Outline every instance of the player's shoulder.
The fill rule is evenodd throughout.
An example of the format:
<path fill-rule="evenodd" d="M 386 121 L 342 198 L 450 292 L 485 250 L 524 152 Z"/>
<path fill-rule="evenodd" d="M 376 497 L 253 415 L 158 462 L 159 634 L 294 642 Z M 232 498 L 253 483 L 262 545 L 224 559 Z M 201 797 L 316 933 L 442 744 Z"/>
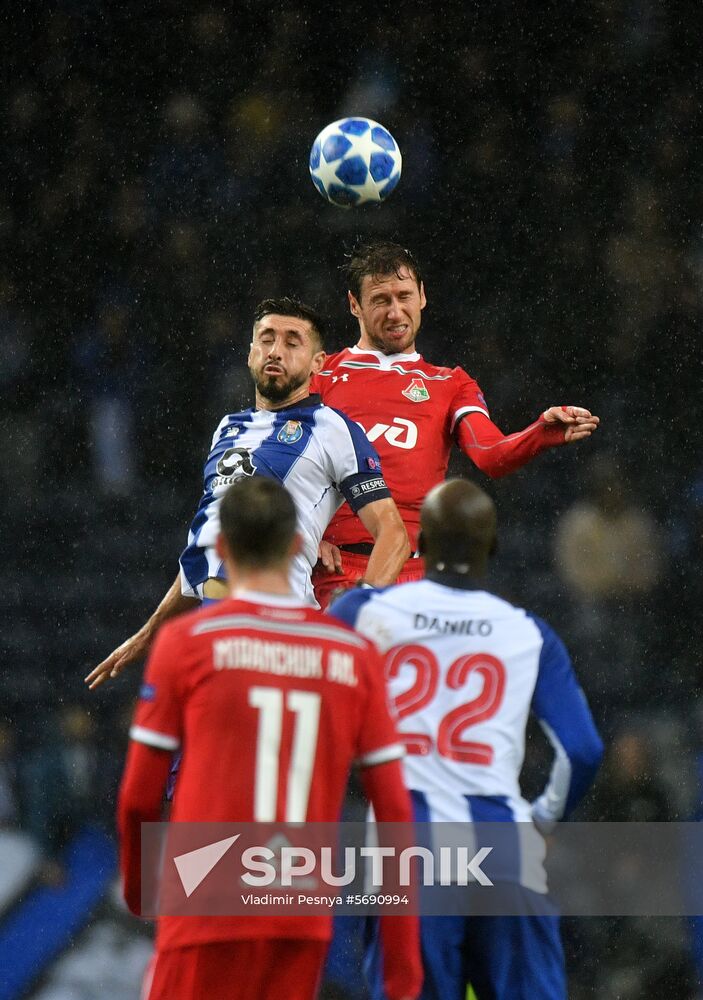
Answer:
<path fill-rule="evenodd" d="M 353 435 L 357 435 L 361 430 L 358 424 L 340 409 L 321 403 L 315 411 L 314 417 L 316 426 L 323 431 L 334 430 L 344 432 L 345 430 Z"/>
<path fill-rule="evenodd" d="M 242 411 L 226 414 L 221 418 L 214 431 L 212 438 L 212 443 L 211 447 L 214 447 L 222 437 L 226 435 L 229 430 L 236 427 L 240 431 L 243 424 L 251 419 L 255 411 L 251 408 Z"/>
<path fill-rule="evenodd" d="M 257 411 L 250 407 L 241 411 L 227 413 L 222 417 L 217 426 L 218 430 L 224 427 L 231 426 L 251 419 L 252 417 Z"/>
<path fill-rule="evenodd" d="M 492 592 L 478 588 L 467 589 L 444 585 L 436 580 L 426 577 L 420 580 L 396 584 L 373 593 L 373 598 L 366 603 L 365 608 L 382 616 L 395 612 L 399 614 L 429 620 L 436 615 L 438 609 L 445 609 L 447 613 L 464 611 L 477 618 L 489 618 L 502 621 L 508 619 L 513 623 L 524 622 L 530 630 L 535 626 L 531 613 Z"/>
<path fill-rule="evenodd" d="M 422 356 L 412 363 L 412 367 L 421 370 L 431 377 L 440 378 L 449 382 L 461 382 L 465 381 L 474 382 L 474 379 L 460 366 L 454 366 L 437 364 L 428 360 Z"/>
<path fill-rule="evenodd" d="M 322 422 L 352 424 L 353 422 L 343 411 L 335 407 L 329 405 L 321 401 L 319 405 L 315 410 L 315 417 L 318 424 Z"/>
<path fill-rule="evenodd" d="M 477 594 L 477 599 L 481 601 L 486 611 L 486 617 L 499 621 L 504 627 L 506 624 L 514 638 L 520 636 L 529 646 L 535 645 L 540 648 L 547 644 L 561 644 L 561 640 L 551 626 L 543 619 L 530 610 L 518 604 L 514 604 L 498 595 L 484 591 Z"/>
<path fill-rule="evenodd" d="M 345 623 L 350 627 L 357 629 L 371 621 L 383 622 L 384 627 L 390 625 L 391 621 L 398 618 L 406 618 L 416 606 L 415 602 L 422 593 L 424 580 L 407 583 L 396 584 L 381 588 L 352 588 L 338 598 L 328 609 L 327 614 Z M 374 630 L 373 636 L 376 646 L 383 646 Z"/>
<path fill-rule="evenodd" d="M 538 633 L 542 642 L 546 646 L 563 647 L 563 641 L 556 631 L 546 620 L 529 610 L 521 609 L 526 619 L 530 624 Z"/>

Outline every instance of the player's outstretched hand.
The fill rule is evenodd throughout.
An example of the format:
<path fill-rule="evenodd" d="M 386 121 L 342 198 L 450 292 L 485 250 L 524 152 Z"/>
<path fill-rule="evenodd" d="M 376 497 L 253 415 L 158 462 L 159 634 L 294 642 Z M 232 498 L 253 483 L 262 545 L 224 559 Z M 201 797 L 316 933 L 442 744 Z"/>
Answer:
<path fill-rule="evenodd" d="M 93 690 L 111 678 L 117 677 L 123 669 L 133 663 L 144 658 L 148 652 L 150 641 L 148 633 L 141 629 L 118 647 L 104 660 L 93 669 L 84 679 L 89 688 Z"/>
<path fill-rule="evenodd" d="M 343 569 L 340 551 L 338 547 L 326 541 L 322 540 L 319 545 L 318 558 L 328 573 L 341 573 Z"/>
<path fill-rule="evenodd" d="M 589 437 L 595 431 L 599 424 L 599 418 L 583 407 L 573 406 L 553 406 L 544 411 L 543 418 L 548 424 L 560 423 L 564 425 L 564 443 L 572 443 Z"/>

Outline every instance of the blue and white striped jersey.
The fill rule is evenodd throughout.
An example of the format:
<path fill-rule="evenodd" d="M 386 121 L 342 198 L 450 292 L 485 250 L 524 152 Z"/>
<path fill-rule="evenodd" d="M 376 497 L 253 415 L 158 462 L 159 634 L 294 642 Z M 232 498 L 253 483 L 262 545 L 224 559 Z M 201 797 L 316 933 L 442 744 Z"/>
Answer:
<path fill-rule="evenodd" d="M 406 784 L 412 790 L 417 819 L 445 822 L 534 821 L 543 833 L 569 814 L 591 784 L 602 755 L 602 744 L 563 643 L 546 623 L 492 594 L 426 579 L 380 590 L 352 590 L 332 605 L 330 612 L 373 640 L 384 655 L 387 683 L 407 752 L 404 762 Z M 530 805 L 521 794 L 519 778 L 524 756 L 526 724 L 532 709 L 556 752 L 550 778 L 542 794 Z M 539 891 L 541 876 L 526 881 Z"/>
<path fill-rule="evenodd" d="M 224 568 L 215 550 L 215 543 L 219 530 L 219 502 L 229 486 L 243 476 L 261 475 L 276 479 L 289 491 L 295 502 L 304 547 L 294 561 L 291 572 L 291 588 L 296 595 L 315 604 L 310 578 L 312 567 L 317 563 L 319 542 L 332 516 L 345 499 L 356 512 L 370 502 L 391 497 L 382 475 L 378 455 L 360 427 L 338 411 L 322 404 L 318 395 L 312 395 L 296 404 L 277 411 L 249 410 L 224 416 L 215 432 L 204 470 L 204 491 L 189 531 L 188 543 L 180 558 L 182 593 L 203 598 L 202 586 L 208 578 L 224 578 Z"/>

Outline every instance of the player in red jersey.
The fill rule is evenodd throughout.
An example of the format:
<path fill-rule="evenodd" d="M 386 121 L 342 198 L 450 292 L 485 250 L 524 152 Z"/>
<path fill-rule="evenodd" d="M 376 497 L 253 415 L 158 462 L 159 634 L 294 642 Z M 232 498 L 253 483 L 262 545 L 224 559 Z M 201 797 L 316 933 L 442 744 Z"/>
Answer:
<path fill-rule="evenodd" d="M 362 425 L 379 454 L 385 479 L 406 525 L 412 549 L 416 548 L 421 503 L 429 490 L 444 479 L 453 442 L 485 473 L 495 478 L 516 470 L 547 448 L 584 439 L 591 435 L 600 421 L 586 409 L 573 406 L 548 408 L 524 430 L 505 436 L 490 419 L 488 407 L 479 386 L 463 369 L 437 366 L 426 362 L 414 349 L 426 300 L 420 270 L 412 254 L 397 243 L 379 242 L 356 248 L 347 267 L 349 308 L 359 322 L 360 336 L 357 345 L 328 357 L 321 373 L 314 378 L 312 391 L 318 392 L 326 404 L 340 410 Z M 325 532 L 320 561 L 313 576 L 316 598 L 324 608 L 333 590 L 363 578 L 372 541 L 346 504 L 339 509 Z M 423 567 L 418 560 L 410 558 L 397 581 L 408 582 L 423 577 Z"/>
<path fill-rule="evenodd" d="M 145 682 L 130 734 L 131 742 L 118 804 L 125 899 L 134 913 L 140 910 L 140 831 L 142 822 L 158 821 L 172 752 L 185 747 L 172 810 L 171 821 L 329 821 L 338 820 L 351 762 L 361 764 L 365 787 L 380 820 L 408 823 L 412 812 L 399 762 L 403 752 L 386 704 L 382 666 L 372 646 L 363 638 L 306 605 L 289 593 L 288 566 L 300 543 L 291 496 L 273 479 L 254 477 L 230 488 L 222 501 L 219 550 L 234 588 L 231 596 L 208 608 L 173 619 L 160 630 L 146 669 Z M 269 1000 L 311 1000 L 315 995 L 331 929 L 331 916 L 163 916 L 158 923 L 156 959 L 148 999 Z M 416 917 L 386 917 L 386 989 L 389 1000 L 410 1000 L 419 993 L 422 978 Z"/>

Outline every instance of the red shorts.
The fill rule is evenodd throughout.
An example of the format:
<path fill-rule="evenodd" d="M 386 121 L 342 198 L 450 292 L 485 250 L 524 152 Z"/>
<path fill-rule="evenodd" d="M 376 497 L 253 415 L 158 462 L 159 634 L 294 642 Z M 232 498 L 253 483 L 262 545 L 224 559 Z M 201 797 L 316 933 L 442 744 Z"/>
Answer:
<path fill-rule="evenodd" d="M 332 593 L 336 588 L 352 586 L 356 581 L 364 577 L 369 560 L 369 556 L 341 551 L 342 573 L 328 573 L 322 565 L 318 564 L 313 571 L 312 580 L 315 596 L 323 610 L 327 607 Z M 406 561 L 397 579 L 398 583 L 414 582 L 423 578 L 425 565 L 423 558 L 411 558 Z"/>
<path fill-rule="evenodd" d="M 317 993 L 328 942 L 304 939 L 243 939 L 207 943 L 157 952 L 145 975 L 141 1000 L 283 1000 L 314 1000 Z"/>

